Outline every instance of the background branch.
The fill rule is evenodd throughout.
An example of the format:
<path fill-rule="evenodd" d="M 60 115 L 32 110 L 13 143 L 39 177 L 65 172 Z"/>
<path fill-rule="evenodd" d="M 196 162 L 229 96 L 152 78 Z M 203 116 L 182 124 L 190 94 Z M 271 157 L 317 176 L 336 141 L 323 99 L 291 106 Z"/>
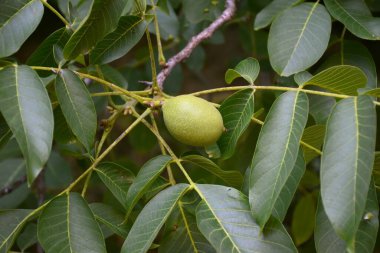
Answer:
<path fill-rule="evenodd" d="M 178 53 L 168 60 L 167 64 L 165 66 L 157 76 L 157 83 L 161 90 L 163 88 L 163 84 L 166 79 L 169 75 L 173 68 L 179 63 L 190 56 L 192 52 L 200 43 L 206 39 L 210 38 L 215 31 L 224 23 L 232 18 L 235 12 L 236 8 L 235 0 L 226 0 L 226 8 L 220 16 L 212 23 L 200 33 L 192 38 L 185 47 Z"/>

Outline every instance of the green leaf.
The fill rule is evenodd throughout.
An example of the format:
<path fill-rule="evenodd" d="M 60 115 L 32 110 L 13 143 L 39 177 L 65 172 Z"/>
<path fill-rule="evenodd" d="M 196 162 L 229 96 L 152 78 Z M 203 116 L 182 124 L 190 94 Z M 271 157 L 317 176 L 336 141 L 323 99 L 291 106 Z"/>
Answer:
<path fill-rule="evenodd" d="M 184 12 L 185 17 L 187 21 L 193 24 L 197 24 L 202 22 L 203 21 L 212 21 L 216 19 L 220 15 L 222 11 L 224 6 L 224 2 L 220 1 L 216 2 L 211 0 L 204 0 L 202 1 L 183 1 L 182 11 Z"/>
<path fill-rule="evenodd" d="M 103 224 L 113 232 L 122 237 L 127 237 L 130 228 L 127 224 L 122 224 L 123 222 L 124 216 L 122 213 L 110 206 L 102 203 L 92 203 L 88 206 L 90 206 L 91 210 L 94 214 L 95 219 L 100 223 Z"/>
<path fill-rule="evenodd" d="M 124 207 L 126 208 L 126 218 L 127 220 L 133 208 L 139 200 L 163 171 L 171 160 L 171 156 L 161 155 L 150 160 L 143 165 L 132 184 L 128 190 Z"/>
<path fill-rule="evenodd" d="M 55 198 L 46 206 L 42 212 L 38 221 L 38 237 L 39 241 L 46 252 L 49 253 L 57 252 L 68 253 L 74 252 L 79 253 L 102 252 L 106 252 L 105 242 L 103 236 L 94 216 L 85 200 L 77 193 L 70 193 Z"/>
<path fill-rule="evenodd" d="M 133 3 L 131 13 L 134 14 L 144 14 L 146 10 L 147 4 L 146 0 L 134 0 Z"/>
<path fill-rule="evenodd" d="M 37 238 L 37 226 L 35 223 L 31 223 L 29 224 L 28 224 L 22 233 L 18 236 L 17 240 L 17 244 L 18 246 L 21 250 L 23 252 L 28 248 L 37 243 L 38 239 Z"/>
<path fill-rule="evenodd" d="M 11 66 L 0 69 L 0 110 L 16 138 L 22 152 L 26 160 L 28 181 L 30 186 L 40 172 L 47 161 L 50 154 L 53 136 L 53 114 L 50 100 L 42 82 L 34 70 L 26 66 Z"/>
<path fill-rule="evenodd" d="M 254 27 L 255 31 L 266 27 L 270 25 L 276 16 L 277 16 L 282 12 L 287 9 L 297 4 L 303 0 L 274 0 L 269 4 L 256 15 L 254 23 Z"/>
<path fill-rule="evenodd" d="M 230 84 L 234 80 L 239 77 L 243 78 L 252 85 L 254 85 L 254 82 L 258 76 L 260 70 L 260 66 L 258 61 L 255 59 L 251 57 L 248 58 L 242 61 L 233 69 L 228 69 L 225 75 L 225 79 L 226 83 Z"/>
<path fill-rule="evenodd" d="M 379 209 L 375 186 L 371 183 L 369 190 L 365 208 L 365 215 L 361 220 L 360 225 L 355 237 L 354 248 L 353 251 L 351 246 L 351 252 L 364 252 L 369 253 L 374 252 L 374 249 L 376 241 L 379 224 L 379 217 L 378 219 Z M 335 232 L 324 210 L 321 199 L 320 199 L 318 204 L 314 237 L 317 253 L 327 253 L 346 252 L 347 245 Z"/>
<path fill-rule="evenodd" d="M 331 67 L 317 74 L 303 84 L 303 86 L 312 85 L 318 86 L 336 93 L 350 95 L 357 95 L 358 88 L 365 87 L 367 82 L 367 78 L 364 72 L 360 68 L 352 66 L 346 65 L 341 65 L 337 66 Z"/>
<path fill-rule="evenodd" d="M 47 163 L 45 174 L 45 185 L 47 189 L 63 189 L 67 187 L 73 180 L 73 177 L 70 164 L 58 153 L 54 151 L 52 151 L 52 152 L 49 159 Z"/>
<path fill-rule="evenodd" d="M 71 32 L 65 28 L 61 28 L 53 33 L 43 41 L 40 45 L 32 54 L 27 60 L 27 64 L 31 66 L 39 66 L 54 67 L 58 67 L 54 57 L 54 53 L 53 48 L 55 45 L 61 48 L 63 48 L 70 37 Z M 40 76 L 47 76 L 51 74 L 49 71 L 41 71 Z"/>
<path fill-rule="evenodd" d="M 127 194 L 128 190 L 134 179 L 133 173 L 129 170 L 115 163 L 108 162 L 98 165 L 95 170 L 100 178 L 107 187 L 123 206 L 126 206 L 127 202 Z"/>
<path fill-rule="evenodd" d="M 158 253 L 171 253 L 175 252 L 188 253 L 200 252 L 209 253 L 216 253 L 215 249 L 211 246 L 207 240 L 200 232 L 197 227 L 196 219 L 191 215 L 185 212 L 181 218 L 177 223 L 176 229 L 170 231 L 160 242 L 160 246 L 158 249 Z M 186 219 L 186 222 L 183 220 Z"/>
<path fill-rule="evenodd" d="M 353 240 L 363 215 L 373 166 L 376 137 L 376 114 L 373 102 L 371 98 L 367 96 L 360 96 L 341 100 L 335 107 L 332 112 L 327 124 L 322 158 L 321 163 L 321 195 L 325 211 L 337 234 L 349 244 Z"/>
<path fill-rule="evenodd" d="M 310 110 L 310 114 L 314 119 L 317 125 L 318 124 L 322 124 L 322 125 L 326 124 L 328 118 L 336 102 L 335 98 L 331 97 L 316 95 L 308 94 Z M 310 86 L 311 90 L 324 91 L 326 90 L 316 87 Z"/>
<path fill-rule="evenodd" d="M 316 206 L 313 194 L 310 193 L 300 198 L 300 199 L 295 207 L 292 218 L 292 224 L 291 226 L 292 232 L 296 245 L 300 245 L 308 240 L 313 234 L 315 222 Z"/>
<path fill-rule="evenodd" d="M 300 86 L 301 86 L 313 77 L 314 76 L 307 71 L 303 71 L 301 72 L 300 72 L 294 75 L 294 81 Z"/>
<path fill-rule="evenodd" d="M 380 88 L 375 88 L 377 89 L 375 89 L 370 90 L 364 93 L 367 95 L 372 95 L 370 96 L 380 97 Z"/>
<path fill-rule="evenodd" d="M 33 32 L 36 29 L 42 18 L 44 10 L 43 6 L 40 0 L 20 0 L 16 1 L 12 0 L 2 0 L 0 3 L 0 58 L 6 57 L 11 55 L 19 50 L 22 45 L 26 40 Z"/>
<path fill-rule="evenodd" d="M 350 0 L 325 0 L 324 2 L 331 15 L 336 19 L 344 24 L 347 29 L 352 33 L 358 37 L 369 40 L 380 40 L 380 18 L 376 17 L 373 17 L 369 9 L 364 1 Z"/>
<path fill-rule="evenodd" d="M 88 52 L 92 47 L 108 33 L 113 30 L 116 26 L 125 4 L 125 0 L 94 0 L 90 12 L 85 20 L 74 33 L 70 38 L 64 48 L 63 52 L 66 59 L 75 59 L 79 54 L 83 54 Z"/>
<path fill-rule="evenodd" d="M 279 96 L 272 106 L 267 116 L 259 136 L 250 168 L 249 191 L 249 198 L 253 216 L 262 229 L 272 213 L 274 206 L 290 175 L 294 167 L 296 161 L 299 148 L 299 144 L 308 116 L 308 98 L 304 93 L 289 91 Z"/>
<path fill-rule="evenodd" d="M 90 94 L 85 85 L 77 75 L 70 70 L 66 69 L 62 69 L 57 76 L 55 83 L 56 94 L 62 110 L 68 124 L 77 138 L 84 146 L 89 153 L 94 143 L 97 125 L 97 117 L 94 104 Z"/>
<path fill-rule="evenodd" d="M 13 135 L 11 130 L 7 124 L 4 118 L 0 112 L 0 149 L 7 144 L 10 139 L 12 136 Z"/>
<path fill-rule="evenodd" d="M 306 168 L 306 164 L 302 154 L 301 150 L 299 150 L 296 162 L 293 169 L 284 186 L 273 208 L 272 215 L 280 221 L 282 222 L 285 218 L 289 207 L 297 190 L 299 184 L 305 172 Z"/>
<path fill-rule="evenodd" d="M 231 96 L 226 99 L 221 105 L 219 110 L 223 118 L 223 122 L 224 126 L 227 130 L 222 135 L 218 141 L 218 145 L 221 151 L 222 157 L 225 159 L 229 158 L 233 155 L 235 148 L 240 136 L 244 133 L 251 121 L 251 119 L 254 113 L 254 94 L 252 89 L 246 89 L 237 92 Z"/>
<path fill-rule="evenodd" d="M 317 3 L 303 3 L 295 7 L 289 9 L 278 15 L 271 26 L 268 41 L 268 49 L 271 65 L 276 72 L 282 76 L 288 76 L 304 70 L 316 63 L 323 54 L 327 47 L 330 35 L 331 27 L 331 20 L 330 16 L 324 7 Z"/>
<path fill-rule="evenodd" d="M 185 194 L 189 187 L 189 184 L 178 184 L 164 190 L 157 195 L 146 205 L 137 218 L 126 239 L 121 250 L 121 253 L 136 253 L 140 252 L 143 253 L 147 252 L 156 236 L 181 197 Z"/>
<path fill-rule="evenodd" d="M 235 189 L 217 185 L 197 184 L 197 187 L 202 195 L 202 200 L 199 204 L 196 210 L 196 216 L 198 228 L 218 252 L 224 253 L 239 252 L 263 252 L 267 253 L 276 252 L 297 252 L 297 251 L 290 237 L 280 222 L 272 218 L 268 223 L 264 230 L 262 231 L 251 215 L 250 209 L 247 197 Z"/>
<path fill-rule="evenodd" d="M 214 175 L 224 181 L 226 184 L 239 189 L 241 187 L 243 180 L 243 178 L 240 172 L 232 170 L 230 171 L 223 170 L 216 164 L 212 161 L 202 156 L 198 155 L 189 155 L 181 158 L 185 164 L 188 162 Z"/>
<path fill-rule="evenodd" d="M 90 55 L 90 62 L 93 64 L 102 64 L 110 62 L 115 60 L 123 56 L 129 52 L 140 40 L 144 34 L 147 26 L 152 19 L 144 19 L 140 17 L 134 16 L 125 16 L 121 17 L 116 30 L 109 34 L 103 39 L 97 43 L 95 47 L 92 51 Z"/>
<path fill-rule="evenodd" d="M 177 38 L 179 35 L 180 25 L 177 15 L 172 6 L 168 3 L 168 8 L 169 12 L 162 11 L 160 8 L 156 8 L 156 15 L 158 20 L 160 35 L 161 35 L 161 39 L 166 40 Z M 149 30 L 150 32 L 155 34 L 155 27 L 153 23 L 152 22 L 149 26 Z"/>
<path fill-rule="evenodd" d="M 4 253 L 8 252 L 11 248 L 18 234 L 27 221 L 26 217 L 34 210 L 17 209 L 12 210 L 0 210 L 0 253 Z"/>
<path fill-rule="evenodd" d="M 317 149 L 320 149 L 323 143 L 325 134 L 325 129 L 326 129 L 325 125 L 315 125 L 308 127 L 305 129 L 301 140 L 304 142 Z M 304 155 L 306 164 L 316 157 L 320 155 L 319 154 L 312 150 L 302 145 Z"/>

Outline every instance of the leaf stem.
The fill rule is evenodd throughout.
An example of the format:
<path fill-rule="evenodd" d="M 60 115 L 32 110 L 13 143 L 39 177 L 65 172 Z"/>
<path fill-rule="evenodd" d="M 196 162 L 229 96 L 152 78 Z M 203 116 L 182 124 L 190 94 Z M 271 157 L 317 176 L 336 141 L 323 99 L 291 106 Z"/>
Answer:
<path fill-rule="evenodd" d="M 71 26 L 69 22 L 52 6 L 46 1 L 48 0 L 41 0 L 42 4 L 50 10 L 64 23 L 67 28 L 71 28 Z"/>
<path fill-rule="evenodd" d="M 149 51 L 151 68 L 152 78 L 152 87 L 154 92 L 161 92 L 161 89 L 158 87 L 157 82 L 157 75 L 155 61 L 154 52 L 150 36 L 149 30 L 147 28 L 146 31 L 146 35 Z"/>
<path fill-rule="evenodd" d="M 156 6 L 153 0 L 151 0 L 153 14 L 154 18 L 153 19 L 155 28 L 157 45 L 158 55 L 159 63 L 161 66 L 165 65 L 166 61 L 165 57 L 163 53 L 163 48 L 162 48 L 160 32 L 157 15 L 156 12 Z"/>
<path fill-rule="evenodd" d="M 169 179 L 169 181 L 171 185 L 175 185 L 176 183 L 175 179 L 173 175 L 172 169 L 169 163 L 167 166 L 167 171 Z M 153 128 L 158 132 L 158 128 L 153 114 L 150 114 L 151 119 Z M 164 146 L 163 146 L 161 142 L 159 142 L 160 149 L 163 155 L 166 155 L 167 153 Z"/>

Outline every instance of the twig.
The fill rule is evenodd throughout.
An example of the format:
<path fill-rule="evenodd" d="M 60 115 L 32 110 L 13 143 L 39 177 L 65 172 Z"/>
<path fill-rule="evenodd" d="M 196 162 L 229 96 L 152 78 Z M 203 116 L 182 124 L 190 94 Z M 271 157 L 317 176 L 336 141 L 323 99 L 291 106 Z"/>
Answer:
<path fill-rule="evenodd" d="M 210 38 L 212 35 L 222 24 L 231 19 L 235 12 L 236 8 L 235 0 L 226 0 L 226 8 L 220 16 L 212 23 L 200 33 L 192 38 L 185 47 L 179 53 L 174 56 L 170 58 L 165 66 L 157 76 L 157 84 L 162 90 L 164 82 L 169 75 L 173 68 L 179 63 L 190 56 L 192 52 L 200 43 L 206 39 Z"/>
<path fill-rule="evenodd" d="M 2 197 L 8 194 L 9 194 L 25 183 L 27 178 L 25 177 L 27 176 L 24 176 L 22 177 L 16 181 L 9 185 L 4 187 L 5 188 L 0 189 L 0 197 Z"/>

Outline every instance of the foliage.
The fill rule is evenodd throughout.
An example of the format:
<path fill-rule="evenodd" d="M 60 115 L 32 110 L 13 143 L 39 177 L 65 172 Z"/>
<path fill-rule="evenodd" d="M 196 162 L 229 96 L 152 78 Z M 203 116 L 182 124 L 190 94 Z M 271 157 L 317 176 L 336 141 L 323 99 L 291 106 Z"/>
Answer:
<path fill-rule="evenodd" d="M 340 0 L 293 0 L 253 1 L 127 0 L 0 0 L 0 252 L 108 252 L 189 252 L 274 252 L 372 252 L 380 249 L 380 243 L 377 239 L 379 220 L 380 154 L 377 150 L 377 109 L 380 90 L 377 86 L 376 62 L 380 60 L 374 53 L 380 39 L 379 5 L 376 1 Z M 207 106 L 218 108 L 225 129 L 218 141 L 207 147 L 191 147 L 178 142 L 169 134 L 162 117 L 162 105 L 170 98 L 184 93 L 205 98 Z"/>

